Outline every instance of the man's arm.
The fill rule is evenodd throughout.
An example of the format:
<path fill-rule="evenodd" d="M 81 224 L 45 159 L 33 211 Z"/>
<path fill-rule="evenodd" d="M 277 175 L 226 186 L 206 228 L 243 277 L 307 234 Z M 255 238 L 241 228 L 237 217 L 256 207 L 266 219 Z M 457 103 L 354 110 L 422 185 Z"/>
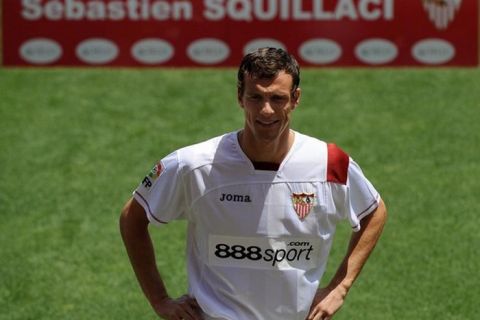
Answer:
<path fill-rule="evenodd" d="M 168 296 L 165 286 L 157 268 L 153 246 L 148 230 L 149 222 L 142 206 L 136 200 L 132 198 L 126 204 L 122 211 L 120 218 L 120 231 L 131 263 L 139 283 L 146 297 L 157 314 L 167 320 L 175 320 L 179 319 L 192 320 L 197 320 L 201 319 L 200 310 L 195 300 L 187 296 L 184 296 L 178 299 L 173 299 Z"/>
<path fill-rule="evenodd" d="M 347 253 L 342 262 L 335 275 L 327 287 L 318 290 L 311 307 L 307 320 L 324 320 L 329 319 L 340 309 L 349 290 L 360 273 L 370 254 L 374 248 L 382 232 L 387 216 L 386 208 L 384 202 L 380 201 L 378 208 L 372 213 L 361 220 L 361 231 L 353 233 L 350 242 Z"/>

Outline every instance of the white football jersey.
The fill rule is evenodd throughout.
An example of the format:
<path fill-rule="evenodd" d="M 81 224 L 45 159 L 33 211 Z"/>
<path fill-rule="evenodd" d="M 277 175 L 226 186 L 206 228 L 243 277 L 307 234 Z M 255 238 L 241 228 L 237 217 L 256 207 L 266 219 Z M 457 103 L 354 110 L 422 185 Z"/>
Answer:
<path fill-rule="evenodd" d="M 159 226 L 175 219 L 188 219 L 187 257 L 190 295 L 196 298 L 205 313 L 205 319 L 237 319 L 279 320 L 305 319 L 326 266 L 337 222 L 347 218 L 355 232 L 360 229 L 360 220 L 377 208 L 380 196 L 353 160 L 336 146 L 296 132 L 293 145 L 277 171 L 256 170 L 239 145 L 236 131 L 205 142 L 177 150 L 160 161 L 134 192 L 134 197 L 144 208 L 150 221 Z"/>

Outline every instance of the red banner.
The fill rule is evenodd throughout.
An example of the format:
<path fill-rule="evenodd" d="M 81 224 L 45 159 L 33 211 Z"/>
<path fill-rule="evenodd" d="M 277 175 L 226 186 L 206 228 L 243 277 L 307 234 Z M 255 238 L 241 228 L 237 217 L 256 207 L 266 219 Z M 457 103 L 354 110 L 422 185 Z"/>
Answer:
<path fill-rule="evenodd" d="M 472 0 L 190 0 L 3 0 L 3 64 L 9 66 L 178 66 L 237 66 L 244 53 L 261 46 L 283 47 L 293 53 L 304 66 L 478 66 L 478 1 Z"/>

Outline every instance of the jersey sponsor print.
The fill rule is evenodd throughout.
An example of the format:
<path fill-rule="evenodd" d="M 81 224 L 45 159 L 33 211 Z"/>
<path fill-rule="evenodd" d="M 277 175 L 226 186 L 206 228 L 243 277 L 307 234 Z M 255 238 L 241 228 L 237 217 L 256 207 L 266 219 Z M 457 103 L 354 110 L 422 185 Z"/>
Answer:
<path fill-rule="evenodd" d="M 209 239 L 209 252 L 208 256 L 210 265 L 274 270 L 299 269 L 308 270 L 317 267 L 317 260 L 320 249 L 321 240 L 317 238 L 292 238 L 288 237 L 276 238 L 254 237 L 235 237 L 210 234 Z"/>

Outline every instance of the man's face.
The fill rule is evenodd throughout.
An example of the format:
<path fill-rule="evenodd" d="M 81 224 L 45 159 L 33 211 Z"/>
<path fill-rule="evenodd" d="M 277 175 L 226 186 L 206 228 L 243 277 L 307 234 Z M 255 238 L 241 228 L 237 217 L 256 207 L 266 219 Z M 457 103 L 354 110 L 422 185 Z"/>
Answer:
<path fill-rule="evenodd" d="M 280 138 L 288 137 L 288 133 L 291 111 L 298 105 L 300 96 L 300 89 L 298 88 L 292 93 L 292 76 L 282 71 L 275 78 L 269 79 L 254 79 L 246 75 L 244 82 L 244 90 L 243 94 L 239 92 L 238 97 L 239 102 L 245 113 L 245 131 L 249 136 L 266 143 L 275 141 Z"/>

